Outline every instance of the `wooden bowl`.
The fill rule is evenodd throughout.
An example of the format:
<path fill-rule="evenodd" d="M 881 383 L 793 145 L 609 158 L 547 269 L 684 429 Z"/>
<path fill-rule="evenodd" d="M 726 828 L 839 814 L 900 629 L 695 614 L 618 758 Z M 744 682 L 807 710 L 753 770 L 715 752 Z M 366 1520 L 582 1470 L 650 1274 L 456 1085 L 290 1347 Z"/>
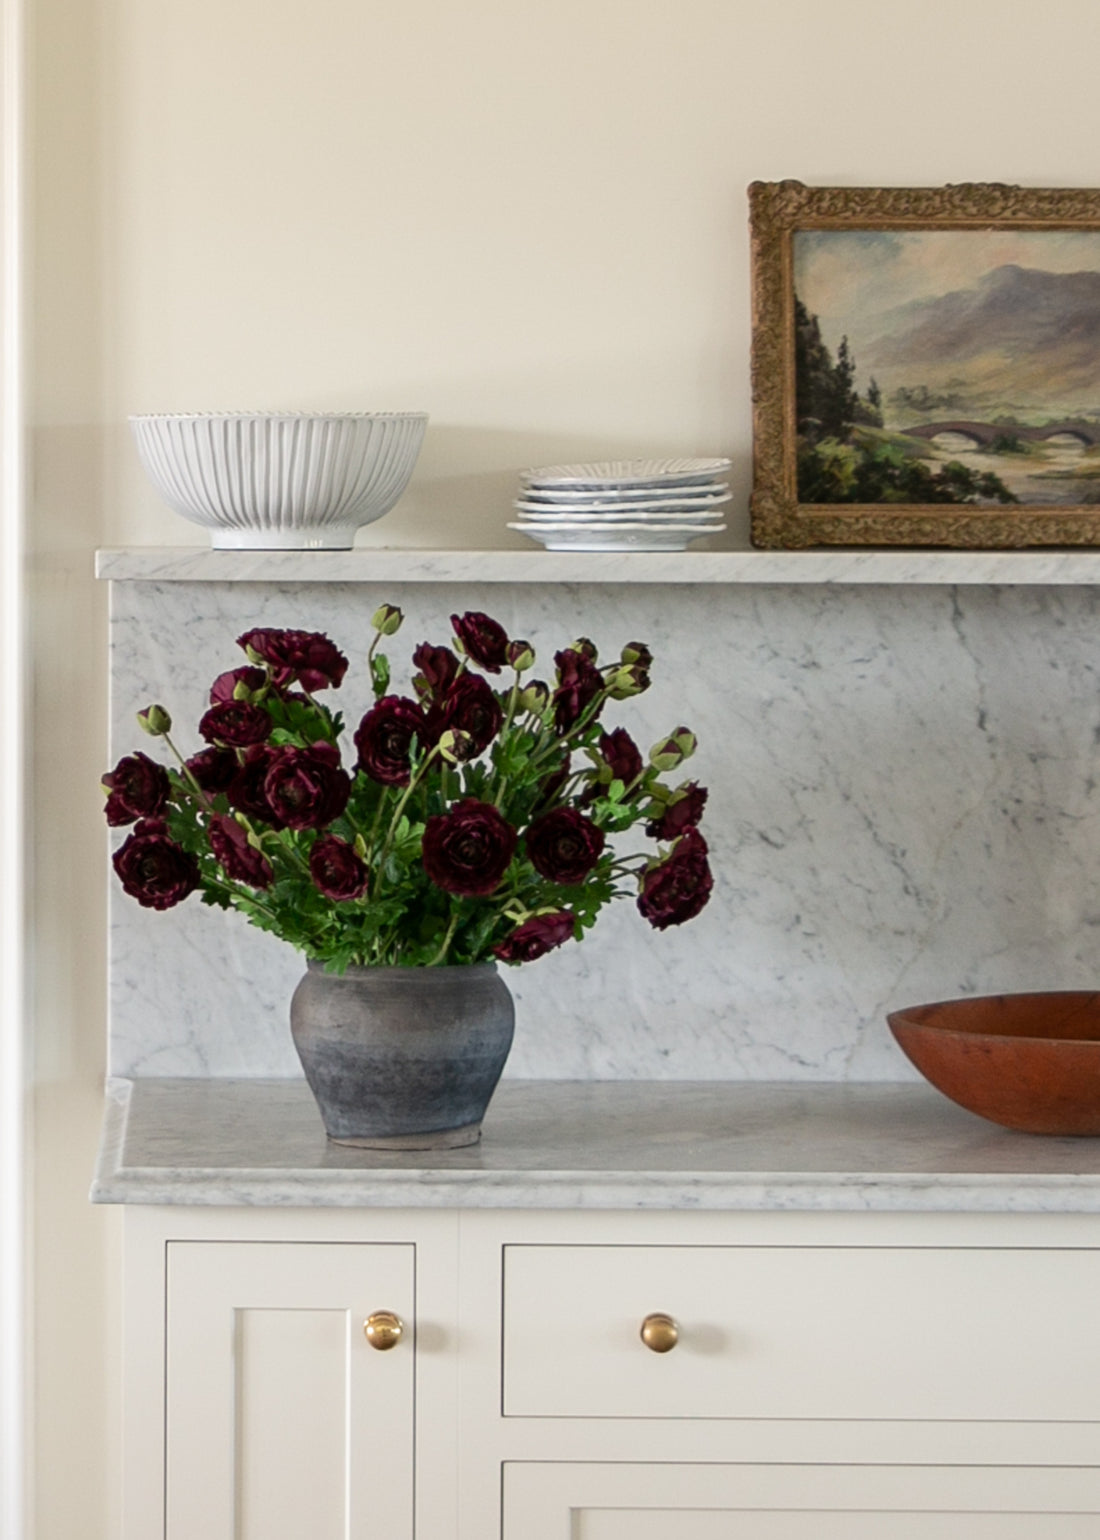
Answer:
<path fill-rule="evenodd" d="M 1100 993 L 1066 991 L 966 998 L 911 1007 L 888 1014 L 887 1020 L 897 1042 L 918 1070 L 941 1092 L 965 1108 L 1004 1127 L 1035 1133 L 1062 1135 L 1100 1135 Z"/>

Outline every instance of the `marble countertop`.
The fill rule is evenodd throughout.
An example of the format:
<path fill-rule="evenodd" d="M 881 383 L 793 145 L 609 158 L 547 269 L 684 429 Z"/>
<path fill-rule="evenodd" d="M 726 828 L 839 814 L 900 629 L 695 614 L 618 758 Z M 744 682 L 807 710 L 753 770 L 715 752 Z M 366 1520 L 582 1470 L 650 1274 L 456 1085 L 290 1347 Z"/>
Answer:
<path fill-rule="evenodd" d="M 749 548 L 703 549 L 676 553 L 614 552 L 552 552 L 540 549 L 447 550 L 358 547 L 347 551 L 217 551 L 204 547 L 104 549 L 97 552 L 96 576 L 109 581 L 201 582 L 446 583 L 759 584 L 1086 585 L 1100 583 L 1100 549 L 967 550 L 848 548 L 786 551 Z"/>
<path fill-rule="evenodd" d="M 479 1146 L 406 1156 L 342 1148 L 327 1141 L 311 1094 L 302 1080 L 150 1079 L 111 1082 L 92 1198 L 98 1203 L 274 1206 L 547 1208 L 558 1209 L 927 1211 L 1100 1213 L 1100 1140 L 1038 1137 L 1001 1130 L 953 1105 L 923 1083 L 872 1084 L 724 1082 L 503 1081 L 493 1099 Z"/>

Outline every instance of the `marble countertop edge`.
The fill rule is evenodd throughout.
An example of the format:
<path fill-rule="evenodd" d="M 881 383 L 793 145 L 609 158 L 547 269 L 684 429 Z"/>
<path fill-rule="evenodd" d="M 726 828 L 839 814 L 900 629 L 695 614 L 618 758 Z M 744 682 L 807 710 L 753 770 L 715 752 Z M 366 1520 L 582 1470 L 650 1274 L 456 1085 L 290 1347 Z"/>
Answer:
<path fill-rule="evenodd" d="M 934 1212 L 1100 1214 L 1100 1140 L 1038 1139 L 997 1129 L 955 1107 L 923 1084 L 830 1085 L 735 1082 L 501 1082 L 480 1145 L 456 1151 L 393 1155 L 328 1144 L 305 1081 L 109 1081 L 101 1142 L 90 1198 L 94 1203 L 198 1206 L 736 1211 Z"/>
<path fill-rule="evenodd" d="M 227 551 L 198 546 L 101 549 L 96 554 L 95 575 L 102 580 L 168 582 L 407 582 L 681 584 L 809 583 L 872 584 L 1091 584 L 1100 582 L 1100 549 L 968 550 L 852 547 L 800 550 L 774 550 L 746 547 L 669 552 L 556 552 L 538 549 L 455 549 L 358 547 L 345 551 Z"/>

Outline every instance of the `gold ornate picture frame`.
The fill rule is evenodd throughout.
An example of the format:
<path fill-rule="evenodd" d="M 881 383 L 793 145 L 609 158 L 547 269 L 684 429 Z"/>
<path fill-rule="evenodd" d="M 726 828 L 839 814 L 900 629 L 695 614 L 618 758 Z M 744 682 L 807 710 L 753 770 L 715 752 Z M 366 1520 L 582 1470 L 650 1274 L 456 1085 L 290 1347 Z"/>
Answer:
<path fill-rule="evenodd" d="M 758 546 L 894 545 L 990 548 L 1100 544 L 1100 190 L 1025 189 L 998 184 L 960 184 L 937 188 L 816 188 L 784 180 L 751 185 L 754 454 L 751 539 Z"/>

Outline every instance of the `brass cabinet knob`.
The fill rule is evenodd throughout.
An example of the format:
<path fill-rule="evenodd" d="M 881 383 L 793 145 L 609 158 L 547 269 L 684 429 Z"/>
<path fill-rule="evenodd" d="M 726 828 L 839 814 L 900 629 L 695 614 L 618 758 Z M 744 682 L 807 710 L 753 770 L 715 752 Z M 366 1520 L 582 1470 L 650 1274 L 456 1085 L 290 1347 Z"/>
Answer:
<path fill-rule="evenodd" d="M 404 1329 L 401 1319 L 391 1311 L 378 1311 L 370 1315 L 364 1323 L 364 1334 L 369 1345 L 379 1351 L 386 1351 L 396 1346 L 402 1337 Z"/>
<path fill-rule="evenodd" d="M 670 1316 L 664 1313 L 658 1312 L 646 1316 L 642 1323 L 640 1331 L 641 1340 L 651 1351 L 662 1354 L 671 1351 L 677 1344 L 679 1337 L 678 1323 Z"/>

